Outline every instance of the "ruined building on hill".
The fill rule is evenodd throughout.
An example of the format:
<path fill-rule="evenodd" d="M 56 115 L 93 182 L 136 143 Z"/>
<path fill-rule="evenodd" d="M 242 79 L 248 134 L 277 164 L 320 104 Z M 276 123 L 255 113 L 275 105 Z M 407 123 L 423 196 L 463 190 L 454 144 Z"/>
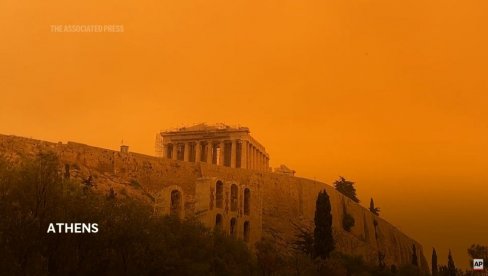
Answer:
<path fill-rule="evenodd" d="M 161 132 L 157 135 L 156 144 L 156 152 L 157 156 L 175 160 L 194 162 L 204 162 L 210 164 L 234 168 L 254 169 L 260 171 L 269 171 L 269 157 L 264 147 L 250 135 L 250 130 L 246 127 L 231 127 L 223 124 L 213 125 L 200 124 L 190 127 L 184 127 L 173 130 Z"/>
<path fill-rule="evenodd" d="M 61 169 L 73 179 L 92 179 L 96 190 L 105 194 L 112 188 L 121 197 L 125 196 L 139 199 L 153 205 L 155 214 L 164 215 L 172 214 L 182 218 L 187 217 L 197 218 L 209 228 L 219 228 L 230 235 L 243 240 L 253 249 L 256 242 L 264 238 L 271 239 L 286 252 L 291 249 L 289 245 L 296 237 L 296 224 L 313 229 L 316 198 L 319 192 L 325 189 L 329 195 L 332 207 L 333 233 L 337 250 L 350 255 L 361 255 L 369 264 L 377 264 L 380 254 L 385 264 L 399 266 L 412 263 L 412 248 L 415 244 L 419 267 L 428 272 L 428 266 L 420 244 L 403 233 L 385 220 L 336 191 L 333 187 L 317 181 L 294 176 L 294 171 L 282 166 L 273 173 L 269 166 L 269 156 L 264 147 L 251 136 L 249 129 L 243 127 L 211 126 L 201 125 L 158 133 L 156 143 L 157 157 L 134 153 L 125 146 L 119 152 L 72 142 L 65 143 L 53 143 L 14 136 L 0 135 L 0 152 L 12 158 L 33 156 L 42 151 L 54 151 L 59 158 Z M 351 229 L 344 230 L 342 222 L 345 215 L 353 217 L 355 222 Z"/>

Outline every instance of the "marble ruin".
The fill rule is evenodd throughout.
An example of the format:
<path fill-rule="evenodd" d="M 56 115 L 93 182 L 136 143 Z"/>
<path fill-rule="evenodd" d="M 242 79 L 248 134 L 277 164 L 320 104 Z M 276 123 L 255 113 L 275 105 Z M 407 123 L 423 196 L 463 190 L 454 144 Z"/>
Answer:
<path fill-rule="evenodd" d="M 156 152 L 158 156 L 169 159 L 192 162 L 204 162 L 211 164 L 233 168 L 237 168 L 250 169 L 260 171 L 270 171 L 269 162 L 269 155 L 261 144 L 250 135 L 249 127 L 232 127 L 222 124 L 214 125 L 199 124 L 191 127 L 184 127 L 173 130 L 165 131 L 158 134 L 156 141 Z"/>
<path fill-rule="evenodd" d="M 342 253 L 361 256 L 368 264 L 377 264 L 379 254 L 384 257 L 385 264 L 399 266 L 411 263 L 412 245 L 416 248 L 421 269 L 428 272 L 428 265 L 420 244 L 406 235 L 382 218 L 338 192 L 333 187 L 319 181 L 294 176 L 295 171 L 283 165 L 271 171 L 269 164 L 269 156 L 262 145 L 252 138 L 248 128 L 219 125 L 210 126 L 203 124 L 159 133 L 156 142 L 158 157 L 131 152 L 127 145 L 122 145 L 118 151 L 94 147 L 73 142 L 63 143 L 54 143 L 0 134 L 0 153 L 12 160 L 21 160 L 26 157 L 35 157 L 38 152 L 52 151 L 58 156 L 61 170 L 73 180 L 82 183 L 88 179 L 94 183 L 91 189 L 104 195 L 113 190 L 120 198 L 128 197 L 140 200 L 152 206 L 156 216 L 171 215 L 183 218 L 196 218 L 210 229 L 217 229 L 244 241 L 253 251 L 257 242 L 263 239 L 271 240 L 285 253 L 291 250 L 289 244 L 296 240 L 296 224 L 313 230 L 317 194 L 325 189 L 330 197 L 334 240 L 338 251 Z M 346 214 L 353 217 L 355 222 L 351 229 L 345 231 L 342 221 Z"/>

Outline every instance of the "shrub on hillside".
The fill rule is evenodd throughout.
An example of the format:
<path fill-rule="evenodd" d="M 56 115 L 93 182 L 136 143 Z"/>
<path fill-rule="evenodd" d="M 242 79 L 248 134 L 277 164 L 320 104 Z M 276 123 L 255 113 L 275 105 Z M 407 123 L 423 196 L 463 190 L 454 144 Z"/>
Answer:
<path fill-rule="evenodd" d="M 2 275 L 181 275 L 255 275 L 255 261 L 244 243 L 219 233 L 214 233 L 195 220 L 181 221 L 175 218 L 154 216 L 152 208 L 138 201 L 95 194 L 92 189 L 78 182 L 60 177 L 59 162 L 54 154 L 46 153 L 40 155 L 34 160 L 25 160 L 20 167 L 9 167 L 5 160 L 0 160 L 0 264 Z M 97 223 L 99 231 L 95 234 L 47 234 L 49 223 L 74 222 Z"/>

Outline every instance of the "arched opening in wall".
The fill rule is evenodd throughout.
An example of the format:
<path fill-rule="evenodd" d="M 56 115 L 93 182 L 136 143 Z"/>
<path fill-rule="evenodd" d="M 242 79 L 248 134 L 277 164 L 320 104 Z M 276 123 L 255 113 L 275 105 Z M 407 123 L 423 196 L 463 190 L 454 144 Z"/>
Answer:
<path fill-rule="evenodd" d="M 247 221 L 245 222 L 244 223 L 244 228 L 243 237 L 245 242 L 249 242 L 250 236 L 250 223 L 251 222 Z"/>
<path fill-rule="evenodd" d="M 222 215 L 221 214 L 217 214 L 216 216 L 215 223 L 215 229 L 219 229 L 220 230 L 222 229 L 223 219 Z"/>
<path fill-rule="evenodd" d="M 182 199 L 181 192 L 177 190 L 173 190 L 171 193 L 170 211 L 170 215 L 180 217 L 182 206 Z"/>
<path fill-rule="evenodd" d="M 219 208 L 223 208 L 223 197 L 224 191 L 223 186 L 224 186 L 222 182 L 219 179 L 216 184 L 216 207 Z"/>
<path fill-rule="evenodd" d="M 249 215 L 250 213 L 250 200 L 251 194 L 249 189 L 247 187 L 244 191 L 244 213 L 245 215 Z"/>
<path fill-rule="evenodd" d="M 231 211 L 235 212 L 236 210 L 237 212 L 238 200 L 238 188 L 236 184 L 232 184 L 231 187 Z"/>
<path fill-rule="evenodd" d="M 230 221 L 230 235 L 235 237 L 237 233 L 236 228 L 237 223 L 237 219 L 236 218 L 232 218 Z"/>

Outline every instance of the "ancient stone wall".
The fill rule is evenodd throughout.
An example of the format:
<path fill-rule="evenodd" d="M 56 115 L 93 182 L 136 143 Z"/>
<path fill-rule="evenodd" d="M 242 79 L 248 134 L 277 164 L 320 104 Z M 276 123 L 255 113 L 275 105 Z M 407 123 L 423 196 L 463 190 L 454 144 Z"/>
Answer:
<path fill-rule="evenodd" d="M 263 172 L 242 171 L 212 166 L 206 166 L 202 165 L 202 175 L 219 175 L 227 179 L 232 179 L 246 183 L 252 183 L 260 188 L 262 199 L 262 214 L 263 236 L 270 237 L 286 246 L 288 242 L 295 239 L 296 225 L 308 226 L 312 230 L 317 196 L 320 191 L 325 189 L 330 197 L 332 209 L 334 236 L 338 249 L 344 253 L 363 256 L 369 263 L 379 264 L 379 254 L 384 254 L 384 262 L 388 265 L 412 264 L 413 245 L 415 245 L 421 266 L 427 271 L 428 267 L 421 245 L 407 236 L 383 219 L 373 214 L 368 210 L 339 193 L 332 187 L 324 183 L 308 179 L 273 173 Z M 355 223 L 350 232 L 343 229 L 342 220 L 345 211 L 354 218 Z"/>
<path fill-rule="evenodd" d="M 140 199 L 154 206 L 155 212 L 165 214 L 171 213 L 173 201 L 181 205 L 180 216 L 196 216 L 207 226 L 212 227 L 216 225 L 218 217 L 222 220 L 221 228 L 229 233 L 233 228 L 236 236 L 247 240 L 252 245 L 263 237 L 272 238 L 286 249 L 295 236 L 295 225 L 309 226 L 312 230 L 315 207 L 315 202 L 319 191 L 325 189 L 329 195 L 332 207 L 334 237 L 337 249 L 345 253 L 363 256 L 369 263 L 377 264 L 379 254 L 383 254 L 385 263 L 399 265 L 411 263 L 412 245 L 416 246 L 420 264 L 424 270 L 429 269 L 421 245 L 401 232 L 391 224 L 337 192 L 330 186 L 313 180 L 275 173 L 222 167 L 201 163 L 193 163 L 159 158 L 133 153 L 125 153 L 69 142 L 67 144 L 47 142 L 19 137 L 0 135 L 0 152 L 15 163 L 25 157 L 33 157 L 39 151 L 55 151 L 61 160 L 60 170 L 68 170 L 72 178 L 86 180 L 91 177 L 95 189 L 104 194 L 111 188 L 115 190 L 119 196 L 126 196 Z M 341 225 L 345 210 L 356 222 L 350 231 L 345 231 Z M 216 197 L 217 181 L 223 184 L 222 205 L 217 207 Z M 232 207 L 232 184 L 237 186 L 237 209 Z M 246 188 L 250 194 L 250 209 L 245 211 L 244 196 Z M 181 201 L 174 200 L 181 196 Z M 244 233 L 247 226 L 249 233 Z"/>

